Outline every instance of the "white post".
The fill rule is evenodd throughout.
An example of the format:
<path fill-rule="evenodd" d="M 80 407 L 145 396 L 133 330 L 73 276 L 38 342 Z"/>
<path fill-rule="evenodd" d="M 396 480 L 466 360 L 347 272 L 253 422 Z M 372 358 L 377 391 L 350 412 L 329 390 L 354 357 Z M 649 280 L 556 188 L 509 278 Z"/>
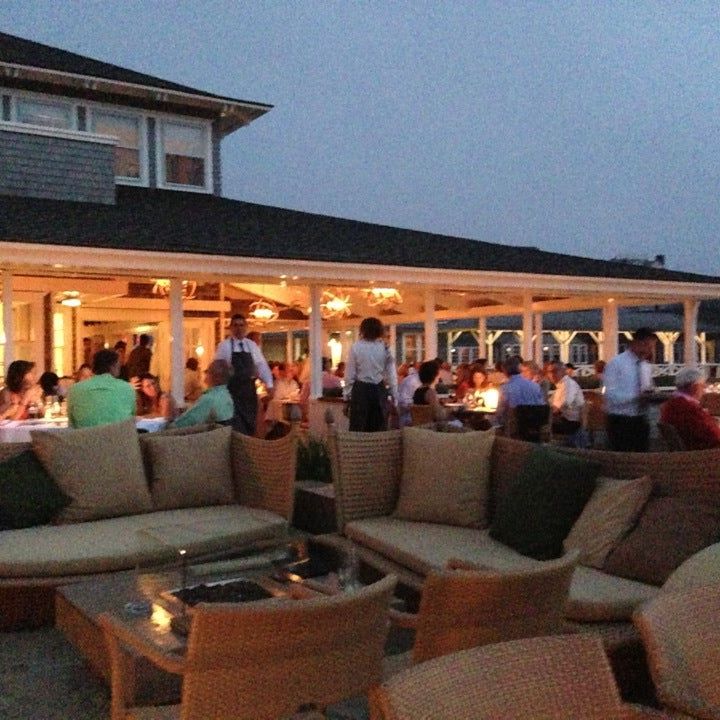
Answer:
<path fill-rule="evenodd" d="M 322 320 L 320 307 L 322 291 L 321 287 L 317 285 L 310 285 L 310 299 L 311 309 L 309 321 L 309 349 L 311 365 L 310 386 L 310 397 L 314 399 L 322 396 Z"/>
<path fill-rule="evenodd" d="M 696 342 L 697 328 L 697 320 L 699 305 L 699 300 L 686 299 L 683 303 L 684 311 L 684 321 L 683 325 L 684 343 L 684 364 L 693 366 L 697 365 L 697 346 Z"/>
<path fill-rule="evenodd" d="M 534 359 L 536 363 L 542 367 L 543 363 L 543 317 L 542 313 L 535 313 L 534 318 L 534 323 L 535 327 L 534 332 Z"/>
<path fill-rule="evenodd" d="M 391 354 L 397 362 L 397 325 L 393 323 L 388 326 L 389 330 L 389 336 L 388 340 Z"/>
<path fill-rule="evenodd" d="M 437 357 L 437 323 L 435 317 L 435 293 L 434 289 L 425 289 L 424 341 L 425 349 L 424 360 L 430 360 Z"/>
<path fill-rule="evenodd" d="M 293 354 L 294 350 L 293 343 L 293 330 L 286 330 L 286 337 L 285 358 L 286 362 L 292 362 L 294 359 Z"/>
<path fill-rule="evenodd" d="M 533 325 L 532 298 L 529 293 L 525 293 L 523 297 L 522 330 L 522 350 L 521 354 L 524 361 L 532 357 L 532 337 Z"/>
<path fill-rule="evenodd" d="M 14 339 L 13 316 L 12 301 L 13 303 L 13 277 L 11 271 L 4 271 L 2 278 L 3 319 L 3 329 L 5 337 L 4 352 L 4 361 L 5 375 L 9 366 L 14 359 Z"/>
<path fill-rule="evenodd" d="M 487 317 L 480 317 L 478 320 L 478 325 L 477 334 L 479 359 L 485 357 L 488 361 L 488 365 L 492 363 L 492 359 L 489 355 L 489 351 L 487 327 Z"/>
<path fill-rule="evenodd" d="M 608 301 L 602 308 L 603 346 L 602 359 L 608 361 L 618 354 L 618 312 L 617 305 L 613 302 Z"/>
<path fill-rule="evenodd" d="M 185 363 L 184 354 L 183 302 L 182 294 L 183 288 L 182 280 L 177 278 L 171 278 L 169 295 L 170 311 L 171 353 L 171 394 L 177 407 L 184 407 L 184 367 Z"/>

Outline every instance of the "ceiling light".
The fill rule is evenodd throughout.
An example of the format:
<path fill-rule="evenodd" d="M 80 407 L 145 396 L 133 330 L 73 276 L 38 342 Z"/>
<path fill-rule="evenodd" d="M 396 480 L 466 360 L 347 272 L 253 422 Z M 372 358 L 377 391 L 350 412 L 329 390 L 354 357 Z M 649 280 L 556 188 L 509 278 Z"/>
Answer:
<path fill-rule="evenodd" d="M 264 299 L 260 299 L 250 304 L 248 315 L 254 322 L 261 324 L 266 324 L 277 320 L 279 316 L 279 312 L 277 306 L 272 302 Z"/>
<path fill-rule="evenodd" d="M 73 290 L 71 291 L 64 291 L 59 301 L 60 304 L 67 307 L 75 308 L 81 306 L 80 292 Z"/>
<path fill-rule="evenodd" d="M 396 288 L 384 287 L 372 287 L 363 290 L 368 304 L 372 307 L 391 308 L 402 303 L 403 299 L 401 294 Z"/>
<path fill-rule="evenodd" d="M 346 317 L 351 315 L 352 304 L 349 295 L 344 295 L 338 291 L 334 292 L 326 290 L 322 293 L 320 305 L 321 314 L 322 318 L 327 319 L 337 317 Z"/>

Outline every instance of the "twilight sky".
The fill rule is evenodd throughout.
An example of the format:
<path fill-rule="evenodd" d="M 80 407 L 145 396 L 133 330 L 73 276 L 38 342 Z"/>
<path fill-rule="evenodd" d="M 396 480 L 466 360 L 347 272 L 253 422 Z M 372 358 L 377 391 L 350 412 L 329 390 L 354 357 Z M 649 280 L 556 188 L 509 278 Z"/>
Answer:
<path fill-rule="evenodd" d="M 0 30 L 219 94 L 273 104 L 273 111 L 225 140 L 223 153 L 224 195 L 243 200 L 489 241 L 603 258 L 666 255 L 668 268 L 720 275 L 720 3 L 630 0 L 623 2 L 448 0 L 443 2 L 274 0 L 0 0 Z"/>

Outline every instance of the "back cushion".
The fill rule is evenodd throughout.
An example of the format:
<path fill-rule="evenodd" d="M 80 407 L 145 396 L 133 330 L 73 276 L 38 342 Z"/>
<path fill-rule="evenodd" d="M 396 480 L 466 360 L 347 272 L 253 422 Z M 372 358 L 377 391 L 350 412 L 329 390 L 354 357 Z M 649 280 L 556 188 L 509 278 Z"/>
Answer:
<path fill-rule="evenodd" d="M 146 441 L 151 464 L 151 476 L 150 489 L 155 509 L 162 510 L 234 503 L 230 446 L 231 440 L 231 428 L 224 427 L 211 431 L 191 434 L 153 436 L 149 434 Z"/>
<path fill-rule="evenodd" d="M 122 422 L 94 427 L 53 431 L 31 431 L 33 450 L 47 471 L 71 502 L 56 518 L 61 522 L 77 522 L 152 511 L 152 501 L 148 491 L 134 418 Z"/>
<path fill-rule="evenodd" d="M 495 509 L 500 501 L 506 496 L 508 491 L 528 461 L 536 445 L 532 443 L 501 436 L 497 436 L 493 445 L 490 460 L 488 515 L 490 520 L 494 517 Z"/>
<path fill-rule="evenodd" d="M 487 528 L 487 505 L 489 470 L 489 461 L 495 434 L 491 432 L 451 433 L 441 433 L 426 429 L 407 427 L 403 429 L 403 468 L 398 502 L 394 515 L 402 519 L 470 527 Z"/>

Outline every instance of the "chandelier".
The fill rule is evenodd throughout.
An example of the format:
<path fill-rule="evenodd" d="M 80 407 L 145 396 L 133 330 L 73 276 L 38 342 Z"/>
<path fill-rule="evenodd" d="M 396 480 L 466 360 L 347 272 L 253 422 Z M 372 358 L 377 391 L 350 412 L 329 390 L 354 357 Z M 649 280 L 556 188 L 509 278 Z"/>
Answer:
<path fill-rule="evenodd" d="M 372 307 L 379 307 L 384 309 L 388 309 L 401 304 L 403 300 L 402 296 L 397 289 L 388 287 L 372 287 L 363 290 L 368 305 Z"/>
<path fill-rule="evenodd" d="M 273 302 L 263 299 L 259 299 L 249 305 L 248 317 L 256 323 L 265 324 L 272 322 L 278 319 L 279 313 L 277 306 Z"/>
<path fill-rule="evenodd" d="M 60 304 L 66 307 L 76 308 L 82 305 L 79 291 L 72 290 L 68 291 L 64 291 L 58 301 Z"/>
<path fill-rule="evenodd" d="M 321 315 L 323 319 L 339 317 L 346 317 L 351 315 L 351 309 L 352 305 L 349 295 L 345 295 L 339 292 L 334 292 L 326 290 L 322 293 L 320 305 Z"/>
<path fill-rule="evenodd" d="M 152 293 L 161 297 L 168 297 L 170 292 L 170 279 L 154 279 L 154 285 L 152 289 Z M 182 300 L 191 300 L 196 297 L 197 283 L 194 281 L 182 280 Z"/>

